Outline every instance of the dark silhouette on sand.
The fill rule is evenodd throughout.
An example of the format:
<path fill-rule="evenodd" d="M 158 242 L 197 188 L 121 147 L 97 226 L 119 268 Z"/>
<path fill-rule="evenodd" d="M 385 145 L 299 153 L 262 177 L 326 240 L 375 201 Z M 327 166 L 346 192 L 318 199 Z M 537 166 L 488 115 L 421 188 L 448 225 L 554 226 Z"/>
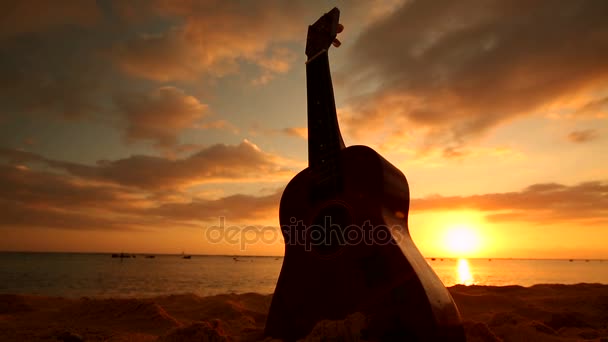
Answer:
<path fill-rule="evenodd" d="M 306 48 L 307 61 L 308 131 L 309 167 L 299 173 L 286 187 L 280 203 L 280 222 L 286 245 L 284 261 L 270 309 L 265 330 L 266 335 L 290 341 L 306 336 L 318 322 L 325 319 L 338 320 L 357 312 L 365 315 L 368 323 L 363 339 L 377 341 L 464 341 L 465 337 L 458 310 L 447 290 L 419 252 L 410 237 L 407 226 L 407 218 L 409 207 L 409 189 L 405 176 L 395 167 L 368 146 L 345 146 L 338 125 L 328 58 L 329 45 L 339 46 L 336 36 L 343 28 L 338 22 L 339 10 L 334 8 L 309 27 Z"/>

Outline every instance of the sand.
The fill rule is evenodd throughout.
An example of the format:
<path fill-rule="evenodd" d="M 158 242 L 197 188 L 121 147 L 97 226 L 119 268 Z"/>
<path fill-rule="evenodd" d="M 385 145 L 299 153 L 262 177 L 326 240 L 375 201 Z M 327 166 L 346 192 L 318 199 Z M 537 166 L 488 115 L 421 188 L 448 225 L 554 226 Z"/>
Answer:
<path fill-rule="evenodd" d="M 0 341 L 272 341 L 263 337 L 263 328 L 272 295 L 248 293 L 200 297 L 192 294 L 174 295 L 151 298 L 89 298 L 71 299 L 52 297 L 13 295 L 0 295 Z M 450 290 L 462 314 L 468 341 L 608 341 L 608 285 L 590 284 L 572 285 L 536 285 L 531 287 L 453 286 Z M 321 321 L 304 341 L 361 341 L 360 332 L 365 326 L 365 317 L 356 313 L 341 321 Z"/>

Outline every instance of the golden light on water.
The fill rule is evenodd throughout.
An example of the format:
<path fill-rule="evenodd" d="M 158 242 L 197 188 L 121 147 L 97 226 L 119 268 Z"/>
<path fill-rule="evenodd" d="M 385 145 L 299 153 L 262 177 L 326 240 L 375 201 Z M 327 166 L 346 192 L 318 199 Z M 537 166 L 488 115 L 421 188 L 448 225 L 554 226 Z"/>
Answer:
<path fill-rule="evenodd" d="M 460 259 L 459 258 L 457 267 L 458 281 L 459 284 L 467 285 L 471 285 L 475 283 L 474 282 L 473 276 L 470 270 L 470 266 L 467 259 Z"/>

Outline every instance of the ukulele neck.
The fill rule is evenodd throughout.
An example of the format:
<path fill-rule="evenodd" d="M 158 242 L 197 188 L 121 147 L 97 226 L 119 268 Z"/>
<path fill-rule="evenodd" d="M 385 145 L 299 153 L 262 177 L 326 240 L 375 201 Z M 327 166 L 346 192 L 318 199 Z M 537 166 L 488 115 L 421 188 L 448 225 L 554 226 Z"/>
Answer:
<path fill-rule="evenodd" d="M 307 93 L 308 117 L 308 151 L 309 167 L 323 173 L 331 171 L 335 168 L 335 157 L 339 151 L 345 147 L 338 124 L 336 109 L 327 50 L 323 50 L 308 61 L 306 65 Z"/>

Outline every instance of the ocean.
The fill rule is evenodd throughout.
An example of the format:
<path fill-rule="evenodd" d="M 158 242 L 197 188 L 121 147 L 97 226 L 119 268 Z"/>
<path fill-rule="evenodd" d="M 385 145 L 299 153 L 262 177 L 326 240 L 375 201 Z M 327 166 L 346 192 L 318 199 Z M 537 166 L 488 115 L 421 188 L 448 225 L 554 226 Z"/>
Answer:
<path fill-rule="evenodd" d="M 281 267 L 283 258 L 271 257 L 193 256 L 188 260 L 179 255 L 157 255 L 153 258 L 145 258 L 143 254 L 132 258 L 112 258 L 110 254 L 46 253 L 21 253 L 5 252 L 0 254 L 0 294 L 27 294 L 69 297 L 147 297 L 183 293 L 192 293 L 203 296 L 225 293 L 242 293 L 253 292 L 268 294 L 273 293 Z M 608 284 L 608 260 L 540 260 L 518 259 L 427 259 L 430 264 L 447 287 L 457 284 L 474 285 L 516 285 L 596 283 Z"/>

